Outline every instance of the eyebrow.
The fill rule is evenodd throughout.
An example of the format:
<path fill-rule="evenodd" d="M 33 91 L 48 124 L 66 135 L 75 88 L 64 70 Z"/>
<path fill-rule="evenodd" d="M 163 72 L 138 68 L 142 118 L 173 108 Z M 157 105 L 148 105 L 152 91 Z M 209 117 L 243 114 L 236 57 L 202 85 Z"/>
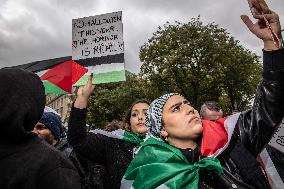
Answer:
<path fill-rule="evenodd" d="M 38 127 L 43 128 L 47 128 L 44 124 L 40 123 L 38 124 L 36 124 L 35 127 L 37 128 Z"/>
<path fill-rule="evenodd" d="M 191 107 L 191 105 L 188 100 L 183 100 L 185 101 L 179 102 L 173 105 L 169 108 L 170 110 L 175 107 L 178 106 L 180 106 L 182 104 L 189 104 Z"/>
<path fill-rule="evenodd" d="M 130 111 L 132 112 L 139 112 L 139 110 L 135 109 L 135 110 Z M 149 109 L 142 109 L 142 111 L 147 111 Z"/>

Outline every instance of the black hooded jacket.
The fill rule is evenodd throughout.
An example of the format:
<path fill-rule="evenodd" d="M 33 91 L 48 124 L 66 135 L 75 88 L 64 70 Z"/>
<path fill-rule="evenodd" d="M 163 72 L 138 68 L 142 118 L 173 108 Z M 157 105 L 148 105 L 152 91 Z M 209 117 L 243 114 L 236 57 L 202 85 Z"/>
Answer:
<path fill-rule="evenodd" d="M 45 99 L 44 88 L 38 76 L 29 72 L 17 69 L 9 69 L 5 68 L 0 70 L 0 157 L 0 189 L 40 189 L 49 188 L 57 189 L 70 188 L 75 189 L 80 188 L 80 184 L 79 177 L 72 163 L 68 160 L 55 149 L 31 132 L 34 126 L 42 116 L 45 104 Z"/>

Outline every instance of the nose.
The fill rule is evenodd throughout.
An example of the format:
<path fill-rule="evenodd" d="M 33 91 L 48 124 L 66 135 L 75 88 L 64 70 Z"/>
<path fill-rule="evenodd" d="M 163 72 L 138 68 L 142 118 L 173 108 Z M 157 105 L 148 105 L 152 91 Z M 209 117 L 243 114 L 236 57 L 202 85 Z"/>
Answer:
<path fill-rule="evenodd" d="M 195 109 L 191 106 L 187 104 L 184 104 L 185 108 L 184 108 L 187 114 L 194 114 L 195 113 Z"/>
<path fill-rule="evenodd" d="M 138 116 L 138 120 L 142 120 L 143 118 L 143 113 L 139 113 Z"/>
<path fill-rule="evenodd" d="M 37 129 L 35 128 L 31 131 L 34 133 L 38 135 L 39 133 Z"/>

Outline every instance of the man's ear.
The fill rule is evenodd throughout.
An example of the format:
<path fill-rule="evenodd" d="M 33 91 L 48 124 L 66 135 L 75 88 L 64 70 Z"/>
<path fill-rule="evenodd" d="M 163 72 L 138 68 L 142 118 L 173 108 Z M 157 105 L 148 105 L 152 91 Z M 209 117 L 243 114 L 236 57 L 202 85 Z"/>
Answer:
<path fill-rule="evenodd" d="M 164 126 L 161 130 L 161 136 L 164 138 L 168 137 L 168 133 L 167 132 L 164 128 Z"/>

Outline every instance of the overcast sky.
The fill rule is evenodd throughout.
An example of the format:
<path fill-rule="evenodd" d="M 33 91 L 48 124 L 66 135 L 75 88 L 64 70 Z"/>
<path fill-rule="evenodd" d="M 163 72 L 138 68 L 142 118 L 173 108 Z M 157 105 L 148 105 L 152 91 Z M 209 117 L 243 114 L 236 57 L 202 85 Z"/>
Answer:
<path fill-rule="evenodd" d="M 0 67 L 11 66 L 42 60 L 72 55 L 71 47 L 72 37 L 72 19 L 119 11 L 122 11 L 123 19 L 124 32 L 123 36 L 125 44 L 125 57 L 126 69 L 132 72 L 138 72 L 141 65 L 139 58 L 139 47 L 147 41 L 157 29 L 168 21 L 172 23 L 175 21 L 187 22 L 193 17 L 201 16 L 201 20 L 205 23 L 213 22 L 224 28 L 244 46 L 261 56 L 262 43 L 256 37 L 251 34 L 242 22 L 240 18 L 241 14 L 250 14 L 246 0 L 220 0 L 216 1 L 208 0 L 83 0 L 1 0 L 0 9 Z M 268 3 L 272 9 L 279 13 L 283 27 L 284 25 L 284 0 L 268 0 Z"/>

